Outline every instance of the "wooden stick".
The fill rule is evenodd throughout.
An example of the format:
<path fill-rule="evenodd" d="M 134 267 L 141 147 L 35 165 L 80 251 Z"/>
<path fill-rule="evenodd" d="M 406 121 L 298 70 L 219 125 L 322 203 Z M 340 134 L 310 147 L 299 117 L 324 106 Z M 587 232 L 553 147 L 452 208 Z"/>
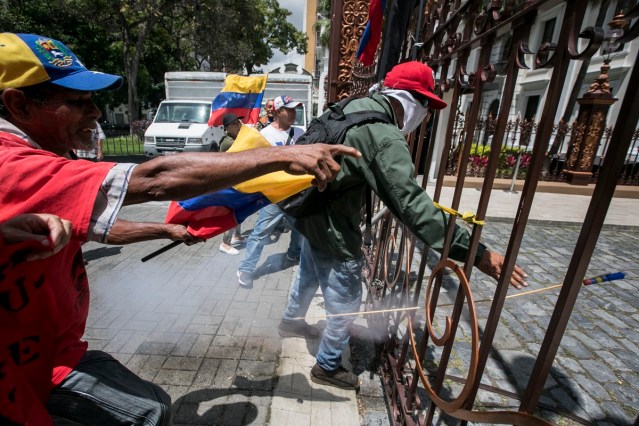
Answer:
<path fill-rule="evenodd" d="M 421 309 L 422 305 L 417 307 L 398 308 L 379 310 L 358 312 L 339 314 L 326 314 L 322 316 L 292 318 L 292 320 L 300 320 L 308 318 L 311 319 L 321 319 L 331 317 L 336 317 L 353 316 L 374 314 L 392 312 L 400 312 Z M 563 284 L 552 285 L 552 286 L 509 295 L 504 298 L 507 299 L 541 292 L 561 287 Z M 475 304 L 482 303 L 492 302 L 494 299 L 481 299 L 475 301 Z M 441 307 L 454 306 L 453 302 L 448 304 L 438 305 L 436 307 Z"/>
<path fill-rule="evenodd" d="M 542 288 L 533 290 L 529 290 L 529 291 L 512 294 L 508 296 L 504 298 L 507 299 L 522 296 L 545 291 L 552 289 L 561 287 L 564 284 L 557 284 L 549 287 Z M 492 298 L 488 300 L 492 301 Z"/>

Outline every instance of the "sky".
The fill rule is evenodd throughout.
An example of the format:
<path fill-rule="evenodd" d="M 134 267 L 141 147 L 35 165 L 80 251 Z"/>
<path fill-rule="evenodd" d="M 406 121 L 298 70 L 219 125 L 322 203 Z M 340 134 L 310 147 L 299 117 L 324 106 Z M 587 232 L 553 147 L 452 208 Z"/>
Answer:
<path fill-rule="evenodd" d="M 278 0 L 280 7 L 290 10 L 293 13 L 286 19 L 291 23 L 300 31 L 302 31 L 304 19 L 305 0 Z M 266 67 L 265 71 L 268 71 L 290 62 L 303 66 L 304 62 L 304 56 L 290 51 L 286 56 L 278 50 L 274 50 L 274 56 Z"/>

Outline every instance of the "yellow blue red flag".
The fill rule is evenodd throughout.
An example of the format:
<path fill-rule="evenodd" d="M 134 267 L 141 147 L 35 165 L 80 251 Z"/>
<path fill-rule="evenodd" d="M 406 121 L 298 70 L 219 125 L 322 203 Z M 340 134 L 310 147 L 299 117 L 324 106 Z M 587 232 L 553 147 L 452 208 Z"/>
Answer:
<path fill-rule="evenodd" d="M 369 7 L 369 18 L 362 36 L 356 55 L 357 57 L 363 65 L 367 66 L 372 64 L 374 60 L 376 51 L 381 38 L 383 15 L 386 5 L 386 0 L 371 0 Z"/>
<path fill-rule="evenodd" d="M 210 238 L 233 228 L 242 222 L 249 216 L 268 204 L 281 201 L 311 186 L 312 175 L 292 175 L 282 171 L 271 173 L 246 181 L 227 189 L 177 202 L 171 202 L 165 221 L 167 223 L 177 223 L 186 225 L 190 234 L 203 238 Z M 235 141 L 227 152 L 235 152 L 264 147 L 271 147 L 268 141 L 256 130 L 248 126 L 243 125 Z"/>
<path fill-rule="evenodd" d="M 253 124 L 258 120 L 267 79 L 267 75 L 257 76 L 241 76 L 233 74 L 228 74 L 225 79 L 225 84 L 222 90 L 214 99 L 212 103 L 212 110 L 208 125 L 211 126 L 218 126 L 222 125 L 222 118 L 224 114 L 233 113 L 239 117 L 243 117 L 243 123 L 248 124 Z"/>

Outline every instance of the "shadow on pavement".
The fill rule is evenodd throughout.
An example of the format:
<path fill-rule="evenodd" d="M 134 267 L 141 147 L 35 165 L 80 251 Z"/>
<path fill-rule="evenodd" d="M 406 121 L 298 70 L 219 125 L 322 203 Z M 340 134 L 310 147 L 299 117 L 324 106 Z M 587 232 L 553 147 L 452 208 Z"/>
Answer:
<path fill-rule="evenodd" d="M 250 424 L 257 418 L 258 412 L 258 407 L 254 404 L 247 401 L 228 403 L 224 403 L 225 397 L 234 394 L 245 394 L 246 392 L 241 390 L 225 389 L 203 389 L 186 394 L 174 402 L 173 407 L 174 416 L 173 420 L 175 424 L 203 425 L 226 424 L 246 425 Z M 220 399 L 220 403 L 212 405 L 207 402 Z M 204 410 L 200 409 L 200 404 L 209 407 Z M 252 396 L 251 391 L 245 396 Z"/>
<path fill-rule="evenodd" d="M 227 389 L 200 389 L 185 394 L 173 403 L 174 422 L 177 426 L 182 424 L 197 425 L 247 425 L 252 423 L 258 416 L 259 407 L 253 403 L 248 401 L 228 402 L 228 397 L 234 395 L 241 395 L 247 398 L 256 397 L 270 397 L 277 384 L 277 380 L 296 384 L 296 393 L 288 396 L 286 392 L 278 392 L 276 396 L 297 400 L 300 394 L 311 395 L 311 386 L 306 377 L 299 373 L 290 375 L 258 380 L 252 380 L 243 376 L 237 376 L 233 383 L 233 388 Z M 312 389 L 313 401 L 346 401 L 347 398 L 339 397 L 320 389 Z M 218 405 L 214 402 L 219 399 Z"/>
<path fill-rule="evenodd" d="M 95 260 L 106 257 L 118 255 L 121 253 L 122 247 L 120 246 L 111 246 L 107 247 L 102 247 L 90 250 L 84 251 L 83 254 L 86 263 L 90 261 Z"/>

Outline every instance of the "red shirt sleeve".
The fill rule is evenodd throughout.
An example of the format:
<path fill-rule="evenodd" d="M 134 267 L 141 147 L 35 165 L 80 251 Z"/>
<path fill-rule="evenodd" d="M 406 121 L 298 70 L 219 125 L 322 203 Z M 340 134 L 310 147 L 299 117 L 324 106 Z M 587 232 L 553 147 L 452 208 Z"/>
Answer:
<path fill-rule="evenodd" d="M 71 221 L 73 225 L 73 239 L 85 241 L 95 198 L 105 177 L 115 163 L 96 163 L 80 160 L 70 160 L 46 151 L 25 146 L 23 141 L 7 138 L 8 134 L 4 133 L 0 135 L 0 204 L 2 208 L 0 214 L 0 221 L 24 213 L 51 213 Z"/>

